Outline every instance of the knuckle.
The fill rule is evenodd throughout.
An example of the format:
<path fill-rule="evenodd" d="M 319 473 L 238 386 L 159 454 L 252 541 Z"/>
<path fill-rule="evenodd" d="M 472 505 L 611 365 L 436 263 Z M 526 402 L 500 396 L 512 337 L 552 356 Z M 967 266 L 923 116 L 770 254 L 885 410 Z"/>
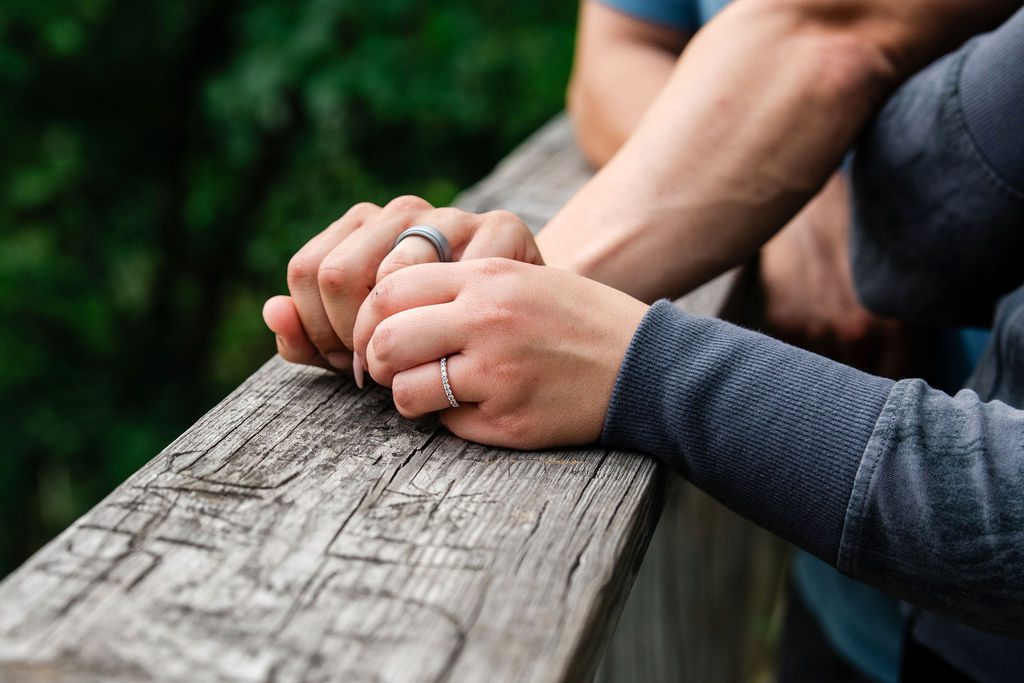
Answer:
<path fill-rule="evenodd" d="M 346 291 L 353 288 L 356 281 L 356 274 L 352 265 L 340 259 L 332 259 L 323 261 L 317 273 L 317 281 L 321 292 L 333 294 Z"/>
<path fill-rule="evenodd" d="M 386 364 L 379 362 L 370 362 L 367 370 L 375 382 L 380 385 L 386 387 L 390 386 L 393 378 L 393 374 L 387 366 Z"/>
<path fill-rule="evenodd" d="M 394 331 L 390 325 L 385 322 L 378 325 L 372 336 L 372 341 L 374 349 L 374 353 L 380 363 L 386 364 L 389 357 L 393 355 L 395 348 L 396 340 Z"/>
<path fill-rule="evenodd" d="M 441 223 L 450 222 L 456 222 L 466 219 L 472 215 L 458 208 L 450 207 L 441 207 L 436 209 L 432 212 L 431 217 Z"/>
<path fill-rule="evenodd" d="M 371 305 L 376 312 L 382 312 L 390 309 L 395 296 L 394 290 L 395 286 L 394 281 L 386 277 L 376 284 L 372 291 L 371 301 Z"/>
<path fill-rule="evenodd" d="M 502 392 L 513 392 L 513 395 L 518 395 L 519 390 L 516 386 L 519 380 L 522 375 L 522 371 L 515 362 L 507 359 L 490 364 L 487 369 L 489 376 L 493 379 L 492 385 L 502 387 Z"/>
<path fill-rule="evenodd" d="M 360 222 L 368 219 L 381 209 L 371 202 L 361 202 L 350 207 L 343 217 L 343 220 L 350 220 Z"/>
<path fill-rule="evenodd" d="M 472 231 L 476 226 L 475 216 L 458 208 L 450 207 L 441 207 L 432 210 L 423 220 L 438 229 L 450 240 L 456 239 L 459 234 Z"/>
<path fill-rule="evenodd" d="M 485 281 L 494 279 L 510 272 L 511 271 L 510 264 L 514 263 L 508 259 L 500 258 L 488 258 L 481 259 L 475 264 L 477 273 L 480 279 Z"/>
<path fill-rule="evenodd" d="M 393 369 L 387 361 L 381 358 L 377 351 L 376 344 L 376 337 L 372 337 L 367 348 L 367 370 L 376 383 L 382 386 L 390 387 L 394 378 L 395 373 Z"/>
<path fill-rule="evenodd" d="M 520 319 L 515 306 L 501 299 L 493 299 L 480 304 L 478 319 L 481 324 L 488 329 L 501 331 L 514 329 Z"/>
<path fill-rule="evenodd" d="M 301 250 L 290 258 L 287 268 L 287 280 L 290 286 L 301 285 L 306 284 L 316 278 L 320 265 L 316 258 L 302 250 Z"/>
<path fill-rule="evenodd" d="M 503 229 L 519 229 L 525 227 L 524 222 L 515 214 L 510 211 L 502 209 L 488 211 L 484 216 L 487 221 Z"/>
<path fill-rule="evenodd" d="M 416 394 L 415 389 L 410 382 L 400 377 L 396 377 L 392 384 L 392 396 L 396 409 L 404 416 L 409 417 L 413 417 L 419 412 L 415 410 L 416 400 Z"/>
<path fill-rule="evenodd" d="M 521 444 L 526 443 L 530 436 L 529 426 L 521 414 L 515 412 L 499 415 L 494 418 L 494 426 L 505 438 L 508 443 L 513 444 Z"/>
<path fill-rule="evenodd" d="M 426 200 L 414 195 L 403 195 L 393 199 L 386 205 L 385 209 L 393 213 L 406 213 L 418 211 L 431 208 L 431 206 Z"/>

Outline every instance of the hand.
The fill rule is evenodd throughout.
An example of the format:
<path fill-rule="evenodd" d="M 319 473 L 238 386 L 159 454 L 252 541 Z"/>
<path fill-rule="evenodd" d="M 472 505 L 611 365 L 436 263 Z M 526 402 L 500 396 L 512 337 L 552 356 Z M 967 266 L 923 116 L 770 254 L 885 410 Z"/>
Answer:
<path fill-rule="evenodd" d="M 291 296 L 276 296 L 266 302 L 263 313 L 266 324 L 277 336 L 278 353 L 286 360 L 340 370 L 352 368 L 352 329 L 357 311 L 368 293 L 379 281 L 398 270 L 411 265 L 437 261 L 436 251 L 429 241 L 418 237 L 405 239 L 392 250 L 393 242 L 401 232 L 415 224 L 428 224 L 440 230 L 449 241 L 455 261 L 497 256 L 538 264 L 544 263 L 528 225 L 507 211 L 494 211 L 479 215 L 452 208 L 435 208 L 419 197 L 403 196 L 392 201 L 382 208 L 370 203 L 358 204 L 309 242 L 293 256 L 288 267 L 288 285 Z M 361 383 L 361 371 L 356 371 L 357 382 Z"/>
<path fill-rule="evenodd" d="M 397 272 L 379 282 L 359 311 L 354 330 L 355 351 L 378 383 L 391 387 L 396 408 L 410 419 L 441 410 L 441 422 L 458 436 L 481 443 L 526 449 L 595 442 L 600 435 L 616 377 L 629 343 L 648 306 L 612 288 L 565 271 L 503 259 L 486 259 L 460 263 L 416 265 Z M 440 379 L 439 358 L 447 355 L 450 386 L 461 407 L 451 409 Z"/>
<path fill-rule="evenodd" d="M 869 372 L 894 377 L 902 376 L 908 368 L 910 352 L 910 335 L 906 325 L 874 315 L 860 304 L 855 293 L 849 255 L 850 202 L 846 180 L 837 173 L 825 187 L 783 230 L 763 247 L 760 262 L 760 282 L 764 298 L 764 316 L 770 331 L 787 341 Z"/>

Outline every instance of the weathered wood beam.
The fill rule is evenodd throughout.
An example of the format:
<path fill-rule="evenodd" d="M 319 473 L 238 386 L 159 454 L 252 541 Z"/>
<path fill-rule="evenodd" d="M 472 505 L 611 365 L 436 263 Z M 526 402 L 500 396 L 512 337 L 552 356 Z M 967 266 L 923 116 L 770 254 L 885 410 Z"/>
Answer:
<path fill-rule="evenodd" d="M 274 359 L 0 585 L 0 681 L 157 681 L 574 681 L 592 678 L 642 559 L 661 509 L 666 474 L 645 456 L 593 448 L 521 453 L 462 442 L 431 421 L 411 422 L 397 415 L 386 389 L 357 390 L 349 379 Z M 511 209 L 538 229 L 590 175 L 561 117 L 542 129 L 457 203 L 470 210 Z M 650 652 L 624 650 L 637 630 L 635 624 L 617 634 L 604 668 L 618 672 L 654 670 L 625 660 L 660 656 L 658 670 L 680 671 L 677 654 L 659 644 Z M 730 290 L 731 275 L 694 294 L 687 305 L 698 312 L 716 313 Z M 650 596 L 676 595 L 662 586 L 640 587 L 631 600 L 634 621 L 643 622 Z M 684 564 L 665 584 L 678 588 L 690 572 Z M 659 552 L 644 568 L 664 567 L 665 553 Z"/>

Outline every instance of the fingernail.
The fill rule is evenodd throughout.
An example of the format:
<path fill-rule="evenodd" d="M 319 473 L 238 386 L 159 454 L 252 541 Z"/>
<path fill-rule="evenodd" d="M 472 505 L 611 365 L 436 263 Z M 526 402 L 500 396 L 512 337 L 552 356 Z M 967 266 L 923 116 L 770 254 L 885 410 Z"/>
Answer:
<path fill-rule="evenodd" d="M 339 370 L 346 370 L 350 366 L 349 355 L 345 352 L 333 352 L 325 354 L 326 360 L 334 367 Z"/>
<path fill-rule="evenodd" d="M 362 389 L 364 385 L 364 368 L 358 354 L 353 354 L 352 361 L 352 369 L 355 382 L 358 388 Z"/>

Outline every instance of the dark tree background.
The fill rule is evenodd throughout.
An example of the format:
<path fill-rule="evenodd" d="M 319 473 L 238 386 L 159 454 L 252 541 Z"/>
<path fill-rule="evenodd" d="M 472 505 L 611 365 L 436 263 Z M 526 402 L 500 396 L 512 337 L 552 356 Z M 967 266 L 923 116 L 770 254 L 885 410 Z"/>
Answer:
<path fill-rule="evenodd" d="M 274 345 L 259 316 L 265 297 L 283 291 L 286 259 L 306 240 L 358 200 L 384 201 L 398 194 L 416 193 L 439 205 L 485 173 L 504 153 L 560 108 L 570 64 L 575 5 L 494 0 L 313 0 L 199 1 L 5 0 L 0 6 L 0 440 L 0 575 L 4 575 L 129 475 L 271 355 Z"/>

